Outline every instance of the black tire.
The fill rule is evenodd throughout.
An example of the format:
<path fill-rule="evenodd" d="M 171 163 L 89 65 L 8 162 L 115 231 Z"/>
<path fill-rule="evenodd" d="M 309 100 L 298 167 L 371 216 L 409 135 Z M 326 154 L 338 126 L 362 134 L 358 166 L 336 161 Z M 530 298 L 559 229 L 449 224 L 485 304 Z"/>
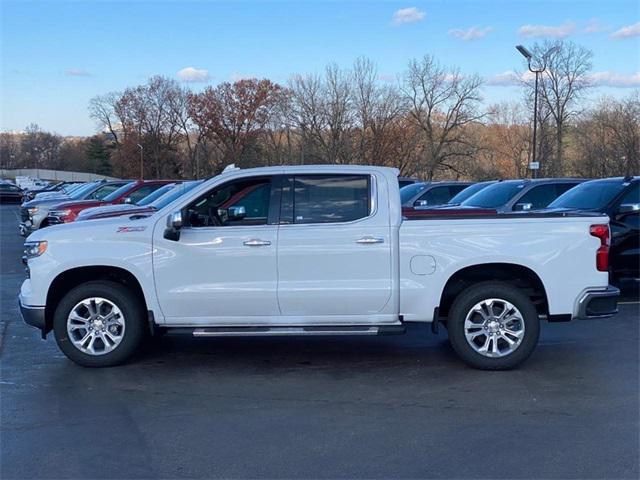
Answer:
<path fill-rule="evenodd" d="M 74 288 L 63 297 L 56 309 L 53 320 L 53 328 L 56 341 L 59 347 L 68 358 L 78 364 L 87 367 L 106 367 L 121 364 L 131 357 L 137 350 L 146 332 L 145 315 L 144 307 L 141 301 L 121 284 L 111 281 L 91 281 Z M 102 297 L 114 303 L 120 310 L 124 318 L 125 327 L 121 342 L 110 352 L 99 355 L 93 355 L 83 352 L 75 346 L 69 338 L 67 330 L 67 319 L 73 307 L 83 300 L 91 297 Z"/>
<path fill-rule="evenodd" d="M 448 323 L 448 331 L 450 344 L 463 361 L 471 367 L 484 370 L 505 370 L 513 368 L 519 365 L 529 357 L 538 343 L 540 327 L 539 316 L 535 306 L 529 297 L 519 289 L 503 282 L 491 281 L 476 284 L 464 290 L 454 301 L 449 312 Z M 514 305 L 521 312 L 524 325 L 524 335 L 519 345 L 513 352 L 502 357 L 493 358 L 485 356 L 474 349 L 467 340 L 464 327 L 465 319 L 468 313 L 477 303 L 490 298 L 504 299 Z"/>

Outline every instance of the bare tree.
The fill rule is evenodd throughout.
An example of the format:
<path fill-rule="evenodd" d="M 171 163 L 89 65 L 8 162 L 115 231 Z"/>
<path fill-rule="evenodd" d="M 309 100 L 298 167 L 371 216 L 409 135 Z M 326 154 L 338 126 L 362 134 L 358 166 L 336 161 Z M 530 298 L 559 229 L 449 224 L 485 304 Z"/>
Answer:
<path fill-rule="evenodd" d="M 486 125 L 484 135 L 486 143 L 485 147 L 495 153 L 494 161 L 499 164 L 500 170 L 516 178 L 523 178 L 527 172 L 527 161 L 531 147 L 529 125 L 523 106 L 518 103 L 501 102 L 503 103 L 490 106 L 488 113 L 488 121 Z"/>
<path fill-rule="evenodd" d="M 591 51 L 570 41 L 546 41 L 533 47 L 534 61 L 546 65 L 546 69 L 541 75 L 538 88 L 541 101 L 540 107 L 548 112 L 553 120 L 555 131 L 555 153 L 549 173 L 555 176 L 564 174 L 564 149 L 565 131 L 568 120 L 579 112 L 579 102 L 585 91 L 590 85 L 588 74 L 592 67 L 592 59 L 593 55 Z M 532 80 L 529 84 L 531 88 L 535 85 Z"/>
<path fill-rule="evenodd" d="M 410 119 L 421 129 L 423 136 L 423 147 L 421 168 L 430 180 L 438 170 L 448 170 L 461 174 L 463 169 L 456 163 L 462 159 L 470 160 L 478 147 L 466 134 L 466 127 L 480 120 L 483 116 L 479 111 L 481 79 L 476 75 L 465 77 L 456 69 L 445 69 L 431 56 L 427 55 L 421 59 L 411 61 L 404 77 L 403 91 L 410 104 Z"/>
<path fill-rule="evenodd" d="M 116 144 L 120 144 L 119 131 L 121 127 L 121 123 L 117 113 L 117 104 L 122 94 L 116 92 L 112 92 L 104 95 L 100 95 L 92 98 L 89 103 L 89 113 L 91 118 L 95 121 L 101 131 L 108 131 L 111 135 L 113 140 Z"/>
<path fill-rule="evenodd" d="M 354 124 L 351 89 L 351 74 L 333 65 L 329 65 L 326 69 L 323 77 L 317 75 L 299 76 L 294 77 L 289 83 L 293 104 L 293 121 L 301 136 L 301 163 L 305 162 L 310 158 L 315 161 L 330 163 L 351 163 L 354 158 L 352 144 L 352 130 Z"/>
<path fill-rule="evenodd" d="M 366 58 L 358 58 L 354 64 L 353 69 L 353 105 L 357 128 L 356 132 L 358 149 L 358 159 L 360 163 L 398 166 L 392 154 L 399 137 L 393 132 L 397 119 L 404 113 L 404 103 L 397 89 L 390 85 L 380 85 L 375 64 Z"/>
<path fill-rule="evenodd" d="M 640 92 L 636 92 L 621 101 L 605 97 L 600 99 L 596 106 L 583 114 L 576 125 L 574 139 L 576 153 L 575 170 L 581 174 L 590 177 L 639 174 L 640 170 Z"/>

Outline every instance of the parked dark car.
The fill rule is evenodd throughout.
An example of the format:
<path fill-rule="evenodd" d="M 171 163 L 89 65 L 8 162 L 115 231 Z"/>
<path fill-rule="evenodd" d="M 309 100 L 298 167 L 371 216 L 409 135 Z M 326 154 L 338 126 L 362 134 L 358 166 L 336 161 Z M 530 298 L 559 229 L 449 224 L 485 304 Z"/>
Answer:
<path fill-rule="evenodd" d="M 23 194 L 23 190 L 17 186 L 10 183 L 0 183 L 0 203 L 21 203 Z"/>
<path fill-rule="evenodd" d="M 529 179 L 500 181 L 486 187 L 465 200 L 460 205 L 450 208 L 470 208 L 493 209 L 499 212 L 526 211 L 545 208 L 553 201 L 568 190 L 585 181 L 584 179 L 577 179 L 563 178 L 561 179 Z"/>
<path fill-rule="evenodd" d="M 609 253 L 609 269 L 612 281 L 617 283 L 627 279 L 640 280 L 640 176 L 610 178 L 588 181 L 568 191 L 550 204 L 547 210 L 583 211 L 605 213 L 610 217 L 611 242 Z"/>
<path fill-rule="evenodd" d="M 411 184 L 400 189 L 401 202 L 403 207 L 422 207 L 446 204 L 456 195 L 472 184 L 470 182 L 448 181 L 441 181 L 437 182 L 422 182 Z"/>
<path fill-rule="evenodd" d="M 420 182 L 420 180 L 415 178 L 407 177 L 398 177 L 398 179 L 399 187 L 402 188 L 408 185 L 412 185 L 412 184 Z"/>

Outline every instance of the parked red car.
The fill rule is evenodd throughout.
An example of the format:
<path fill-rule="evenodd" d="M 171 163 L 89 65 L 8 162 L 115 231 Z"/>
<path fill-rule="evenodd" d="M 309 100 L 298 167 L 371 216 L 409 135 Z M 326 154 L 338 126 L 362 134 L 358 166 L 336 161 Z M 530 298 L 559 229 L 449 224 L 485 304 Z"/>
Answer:
<path fill-rule="evenodd" d="M 164 185 L 175 182 L 171 180 L 151 180 L 143 181 L 139 180 L 130 182 L 116 190 L 101 200 L 86 200 L 63 202 L 52 208 L 47 219 L 49 225 L 52 225 L 71 222 L 75 220 L 79 212 L 85 209 L 94 207 L 126 203 L 135 203 L 153 192 Z"/>

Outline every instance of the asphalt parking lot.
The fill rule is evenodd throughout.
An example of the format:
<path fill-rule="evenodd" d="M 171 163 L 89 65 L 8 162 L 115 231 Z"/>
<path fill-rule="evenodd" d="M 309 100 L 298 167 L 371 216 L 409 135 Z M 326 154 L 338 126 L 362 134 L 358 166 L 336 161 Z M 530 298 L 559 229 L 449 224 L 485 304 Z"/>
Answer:
<path fill-rule="evenodd" d="M 20 320 L 15 298 L 24 275 L 20 260 L 22 240 L 17 233 L 17 206 L 0 206 L 1 459 L 0 476 L 6 478 L 573 478 L 639 478 L 639 306 L 631 295 L 613 319 L 543 325 L 540 345 L 530 360 L 518 370 L 507 372 L 482 372 L 465 367 L 448 346 L 444 332 L 434 336 L 425 326 L 412 327 L 405 336 L 372 337 L 204 339 L 165 336 L 150 346 L 129 365 L 107 369 L 85 369 L 72 363 L 59 352 L 51 335 L 46 342 Z"/>

